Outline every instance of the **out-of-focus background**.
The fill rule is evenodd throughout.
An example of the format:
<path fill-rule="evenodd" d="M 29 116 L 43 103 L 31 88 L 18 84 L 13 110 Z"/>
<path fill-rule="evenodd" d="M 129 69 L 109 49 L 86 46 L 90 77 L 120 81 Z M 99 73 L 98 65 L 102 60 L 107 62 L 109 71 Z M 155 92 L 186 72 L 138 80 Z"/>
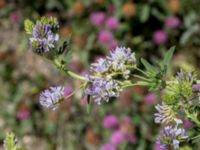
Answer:
<path fill-rule="evenodd" d="M 153 116 L 155 112 L 154 105 L 160 101 L 160 97 L 153 93 L 148 92 L 147 89 L 139 87 L 129 88 L 122 93 L 119 98 L 101 106 L 92 105 L 90 114 L 86 113 L 85 100 L 81 98 L 81 93 L 78 93 L 64 103 L 58 110 L 54 111 L 42 108 L 39 103 L 39 93 L 46 88 L 52 85 L 62 85 L 66 87 L 69 92 L 73 91 L 78 83 L 70 79 L 39 56 L 33 53 L 28 45 L 28 38 L 23 29 L 23 21 L 28 18 L 34 20 L 38 19 L 41 16 L 54 16 L 58 18 L 60 25 L 60 36 L 62 39 L 71 38 L 71 61 L 69 65 L 70 69 L 80 74 L 86 72 L 90 63 L 107 54 L 118 45 L 132 48 L 136 52 L 137 58 L 144 57 L 152 62 L 159 62 L 168 48 L 175 45 L 176 50 L 172 63 L 173 68 L 172 73 L 176 71 L 181 67 L 186 70 L 191 70 L 200 71 L 200 0 L 81 0 L 0 0 L 0 145 L 2 145 L 6 132 L 13 131 L 20 140 L 20 143 L 25 146 L 28 150 L 97 150 L 103 147 L 105 148 L 107 143 L 115 142 L 119 150 L 160 150 L 155 143 L 156 136 L 159 132 L 160 127 L 154 123 Z M 184 126 L 188 129 L 192 127 L 192 123 L 185 119 Z M 120 133 L 127 133 L 127 138 L 123 139 Z M 196 144 L 193 148 L 195 150 L 200 145 Z"/>

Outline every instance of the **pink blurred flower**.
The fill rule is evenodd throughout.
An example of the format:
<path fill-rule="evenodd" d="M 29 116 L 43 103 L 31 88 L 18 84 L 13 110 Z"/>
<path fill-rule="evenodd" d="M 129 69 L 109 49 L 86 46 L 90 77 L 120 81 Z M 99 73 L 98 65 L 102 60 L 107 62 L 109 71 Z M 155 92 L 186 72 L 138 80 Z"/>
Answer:
<path fill-rule="evenodd" d="M 190 121 L 187 120 L 183 121 L 183 124 L 184 128 L 188 128 L 186 129 L 191 128 L 195 125 Z"/>
<path fill-rule="evenodd" d="M 104 30 L 100 32 L 98 36 L 98 39 L 99 43 L 104 44 L 108 44 L 113 41 L 113 36 L 111 32 L 109 31 Z"/>
<path fill-rule="evenodd" d="M 154 149 L 155 150 L 168 150 L 168 148 L 164 147 L 163 148 L 160 144 L 156 143 Z"/>
<path fill-rule="evenodd" d="M 118 127 L 119 123 L 118 118 L 114 115 L 110 115 L 106 116 L 103 120 L 103 123 L 102 124 L 104 128 L 110 128 L 110 129 Z"/>
<path fill-rule="evenodd" d="M 158 97 L 154 94 L 152 93 L 147 94 L 144 98 L 144 102 L 147 104 L 151 104 L 155 103 L 155 102 L 157 98 Z"/>
<path fill-rule="evenodd" d="M 118 43 L 114 38 L 109 44 L 109 49 L 111 50 L 115 49 L 118 45 Z"/>
<path fill-rule="evenodd" d="M 120 131 L 114 131 L 112 134 L 111 139 L 111 143 L 115 145 L 119 145 L 123 143 L 125 141 L 125 137 L 124 133 L 119 130 Z"/>
<path fill-rule="evenodd" d="M 30 117 L 30 113 L 28 109 L 20 109 L 22 110 L 18 110 L 17 114 L 17 118 L 22 121 L 25 120 L 26 120 Z"/>
<path fill-rule="evenodd" d="M 128 116 L 126 116 L 122 118 L 122 123 L 124 123 L 128 124 L 132 123 L 132 121 L 130 117 Z"/>
<path fill-rule="evenodd" d="M 200 90 L 200 84 L 197 84 L 193 85 L 193 88 L 197 90 Z"/>
<path fill-rule="evenodd" d="M 159 30 L 158 30 L 154 32 L 153 37 L 153 42 L 158 45 L 160 45 L 166 43 L 168 39 L 168 35 L 165 31 Z"/>
<path fill-rule="evenodd" d="M 90 20 L 93 25 L 98 26 L 102 26 L 104 24 L 105 18 L 105 13 L 101 12 L 93 12 L 90 16 Z"/>
<path fill-rule="evenodd" d="M 119 20 L 115 17 L 110 17 L 106 20 L 106 24 L 105 22 L 107 28 L 112 29 L 110 30 L 115 30 L 119 28 Z"/>
<path fill-rule="evenodd" d="M 100 150 L 117 150 L 117 149 L 114 145 L 109 143 L 110 144 L 105 144 L 101 146 Z"/>
<path fill-rule="evenodd" d="M 171 17 L 167 17 L 165 20 L 165 26 L 170 28 L 174 28 L 174 29 L 179 27 L 181 24 L 181 22 L 179 18 L 175 16 L 169 16 Z"/>
<path fill-rule="evenodd" d="M 126 140 L 133 144 L 135 144 L 137 141 L 134 135 L 128 134 L 125 135 Z"/>
<path fill-rule="evenodd" d="M 74 90 L 72 86 L 69 86 L 65 88 L 64 91 L 64 96 L 66 97 L 70 95 L 71 93 L 72 95 L 73 90 Z"/>
<path fill-rule="evenodd" d="M 87 96 L 84 96 L 81 101 L 81 106 L 85 107 L 87 104 Z"/>
<path fill-rule="evenodd" d="M 15 11 L 10 14 L 9 18 L 11 22 L 11 23 L 16 24 L 20 23 L 21 19 L 22 21 L 22 16 L 20 12 L 21 11 Z"/>

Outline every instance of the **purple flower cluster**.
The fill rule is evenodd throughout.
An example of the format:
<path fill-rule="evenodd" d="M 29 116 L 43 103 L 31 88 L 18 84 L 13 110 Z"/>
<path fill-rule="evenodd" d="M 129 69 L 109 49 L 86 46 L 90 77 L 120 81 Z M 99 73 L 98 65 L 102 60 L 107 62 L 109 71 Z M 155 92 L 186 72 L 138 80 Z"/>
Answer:
<path fill-rule="evenodd" d="M 91 79 L 92 83 L 91 87 L 87 88 L 85 92 L 88 95 L 92 95 L 93 98 L 96 103 L 100 105 L 103 101 L 108 102 L 111 97 L 115 97 L 119 96 L 120 87 L 119 86 L 118 82 L 115 80 L 106 80 L 102 78 L 94 78 L 92 81 Z"/>
<path fill-rule="evenodd" d="M 136 59 L 135 57 L 135 53 L 132 53 L 130 48 L 120 47 L 116 47 L 116 48 L 112 53 L 111 51 L 111 56 L 107 58 L 110 60 L 112 68 L 115 71 L 119 71 L 123 72 L 124 77 L 127 79 L 129 78 L 130 70 L 128 66 L 129 64 L 131 67 L 135 66 Z"/>
<path fill-rule="evenodd" d="M 40 94 L 40 104 L 45 107 L 50 108 L 53 110 L 56 110 L 58 106 L 58 105 L 63 98 L 64 100 L 64 87 L 58 86 L 56 87 L 51 87 Z"/>
<path fill-rule="evenodd" d="M 157 143 L 160 144 L 161 147 L 172 146 L 173 146 L 174 149 L 179 149 L 179 145 L 181 140 L 184 140 L 188 138 L 188 136 L 186 136 L 185 129 L 183 128 L 176 128 L 178 127 L 173 128 L 172 126 L 167 126 L 160 132 L 160 136 L 157 139 Z"/>
<path fill-rule="evenodd" d="M 116 47 L 112 52 L 111 50 L 110 56 L 106 57 L 107 58 L 102 58 L 98 59 L 97 63 L 93 63 L 91 69 L 91 70 L 95 72 L 95 74 L 102 74 L 102 73 L 106 74 L 106 78 L 110 79 L 111 77 L 109 76 L 111 72 L 112 73 L 118 72 L 122 73 L 123 77 L 126 79 L 128 79 L 130 74 L 130 67 L 134 68 L 133 67 L 137 64 L 136 63 L 135 53 L 132 52 L 130 48 L 120 47 Z"/>
<path fill-rule="evenodd" d="M 99 58 L 97 62 L 92 64 L 91 67 L 91 74 L 88 78 L 90 82 L 89 86 L 86 90 L 85 93 L 88 95 L 92 95 L 92 98 L 93 96 L 95 102 L 99 104 L 104 101 L 108 102 L 110 97 L 117 97 L 121 91 L 121 88 L 119 82 L 116 78 L 116 76 L 121 75 L 123 79 L 124 80 L 128 79 L 130 74 L 130 69 L 134 67 L 136 63 L 135 53 L 132 53 L 130 48 L 121 47 L 117 47 L 114 51 L 111 52 L 111 55 L 105 58 Z"/>
<path fill-rule="evenodd" d="M 58 30 L 59 26 L 56 20 L 53 22 L 38 22 L 34 25 L 33 30 L 33 37 L 30 38 L 30 43 L 32 47 L 34 52 L 39 53 L 39 54 L 47 52 L 51 49 L 55 48 L 56 43 L 59 39 Z"/>

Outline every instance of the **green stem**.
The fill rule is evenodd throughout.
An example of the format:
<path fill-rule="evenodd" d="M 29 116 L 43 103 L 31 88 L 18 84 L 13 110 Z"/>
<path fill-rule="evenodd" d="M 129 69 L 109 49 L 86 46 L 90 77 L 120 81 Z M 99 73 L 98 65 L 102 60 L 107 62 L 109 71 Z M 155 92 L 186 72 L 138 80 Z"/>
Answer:
<path fill-rule="evenodd" d="M 68 70 L 66 71 L 65 72 L 72 77 L 82 81 L 88 81 L 88 79 L 75 73 L 71 71 Z"/>
<path fill-rule="evenodd" d="M 135 77 L 143 80 L 150 81 L 152 81 L 144 77 L 137 75 L 132 75 Z"/>
<path fill-rule="evenodd" d="M 58 68 L 63 71 L 70 76 L 81 81 L 88 81 L 88 79 L 73 72 L 66 69 L 65 66 L 66 65 L 63 65 L 61 60 L 57 59 L 54 60 L 54 65 Z"/>
<path fill-rule="evenodd" d="M 135 86 L 147 86 L 149 84 L 146 82 L 138 81 L 140 82 L 126 84 L 121 87 L 124 88 Z"/>

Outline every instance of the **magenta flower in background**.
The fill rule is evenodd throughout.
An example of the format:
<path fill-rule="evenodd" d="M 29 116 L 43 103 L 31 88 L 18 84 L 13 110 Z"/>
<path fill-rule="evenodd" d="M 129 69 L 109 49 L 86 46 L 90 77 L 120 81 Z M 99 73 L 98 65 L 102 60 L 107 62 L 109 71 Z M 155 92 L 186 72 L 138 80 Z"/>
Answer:
<path fill-rule="evenodd" d="M 118 29 L 120 24 L 119 25 L 119 20 L 115 17 L 110 17 L 106 20 L 106 24 L 105 22 L 107 28 L 112 29 L 110 30 L 114 30 Z"/>
<path fill-rule="evenodd" d="M 114 131 L 112 134 L 111 139 L 110 139 L 112 144 L 116 145 L 116 146 L 121 144 L 125 141 L 125 137 L 124 133 L 119 130 L 120 131 Z"/>
<path fill-rule="evenodd" d="M 193 88 L 197 90 L 200 90 L 200 84 L 197 84 L 193 85 Z"/>
<path fill-rule="evenodd" d="M 119 122 L 118 118 L 114 115 L 109 115 L 105 117 L 102 124 L 104 128 L 108 128 L 112 129 L 118 127 L 119 123 Z"/>
<path fill-rule="evenodd" d="M 10 14 L 9 18 L 11 22 L 11 23 L 16 24 L 20 23 L 20 22 L 22 19 L 22 13 L 21 15 L 20 11 L 15 11 Z"/>
<path fill-rule="evenodd" d="M 105 13 L 101 12 L 93 12 L 90 16 L 90 20 L 93 25 L 98 26 L 102 26 L 104 24 L 105 18 L 106 18 Z"/>
<path fill-rule="evenodd" d="M 193 127 L 194 125 L 191 121 L 187 120 L 184 120 L 183 123 L 184 128 L 188 129 Z"/>
<path fill-rule="evenodd" d="M 134 135 L 130 134 L 126 134 L 125 136 L 126 140 L 130 142 L 132 144 L 136 144 L 137 141 Z"/>
<path fill-rule="evenodd" d="M 108 44 L 113 41 L 113 34 L 109 31 L 104 30 L 100 32 L 98 36 L 98 39 L 99 43 L 104 44 Z"/>
<path fill-rule="evenodd" d="M 30 117 L 30 113 L 28 109 L 22 109 L 18 111 L 17 114 L 17 118 L 22 121 L 25 120 L 26 120 Z"/>
<path fill-rule="evenodd" d="M 128 116 L 126 116 L 122 118 L 122 122 L 128 124 L 132 123 L 132 121 L 130 117 Z"/>
<path fill-rule="evenodd" d="M 111 50 L 115 49 L 118 45 L 118 43 L 114 38 L 108 45 L 110 46 L 108 46 L 110 50 Z"/>
<path fill-rule="evenodd" d="M 148 104 L 152 104 L 155 103 L 155 102 L 157 98 L 157 96 L 155 94 L 151 93 L 147 94 L 144 98 L 144 103 Z"/>
<path fill-rule="evenodd" d="M 169 16 L 171 17 L 167 17 L 165 20 L 165 26 L 169 28 L 173 28 L 174 29 L 180 27 L 181 23 L 180 19 L 178 17 L 174 16 Z"/>
<path fill-rule="evenodd" d="M 105 144 L 101 146 L 100 150 L 117 150 L 117 149 L 114 145 L 109 143 L 110 144 Z"/>
<path fill-rule="evenodd" d="M 71 95 L 74 90 L 72 86 L 69 86 L 65 88 L 64 91 L 64 95 L 65 97 L 70 96 L 70 93 Z"/>
<path fill-rule="evenodd" d="M 156 143 L 154 149 L 155 150 L 168 150 L 168 148 L 167 147 L 163 147 L 158 143 Z"/>
<path fill-rule="evenodd" d="M 158 30 L 154 32 L 153 37 L 153 42 L 157 45 L 165 44 L 166 43 L 168 39 L 168 35 L 165 31 L 159 30 Z"/>
<path fill-rule="evenodd" d="M 84 96 L 81 101 L 81 106 L 85 107 L 87 104 L 87 96 Z"/>

